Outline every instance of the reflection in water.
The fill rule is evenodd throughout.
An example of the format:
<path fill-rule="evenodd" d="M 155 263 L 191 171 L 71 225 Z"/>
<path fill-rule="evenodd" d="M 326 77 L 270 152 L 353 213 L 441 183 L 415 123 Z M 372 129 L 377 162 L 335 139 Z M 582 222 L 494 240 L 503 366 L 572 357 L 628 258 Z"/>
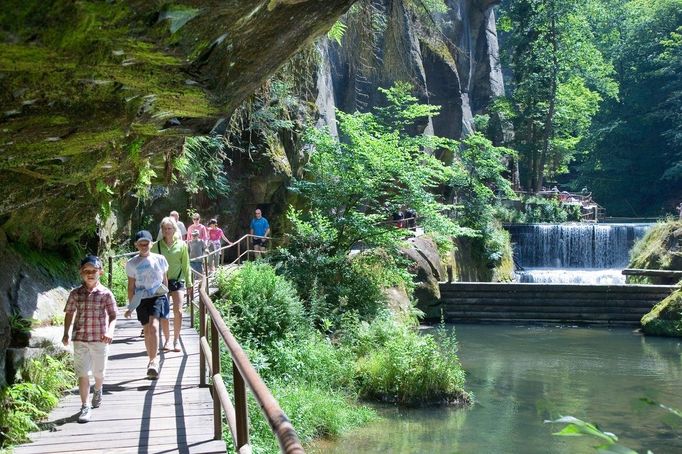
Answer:
<path fill-rule="evenodd" d="M 333 442 L 324 442 L 312 448 L 312 452 L 337 453 L 355 452 L 400 453 L 594 453 L 594 439 L 557 437 L 550 435 L 562 427 L 543 424 L 543 420 L 568 415 L 599 424 L 601 429 L 617 434 L 622 444 L 641 452 L 650 449 L 657 454 L 682 453 L 682 420 L 662 409 L 644 403 L 639 399 L 647 397 L 682 411 L 682 344 L 679 339 L 645 338 L 627 329 L 535 327 L 522 327 L 487 325 L 458 325 L 456 329 L 462 363 L 468 373 L 467 386 L 475 395 L 476 403 L 471 409 L 429 409 L 406 410 L 380 407 L 383 419 Z"/>

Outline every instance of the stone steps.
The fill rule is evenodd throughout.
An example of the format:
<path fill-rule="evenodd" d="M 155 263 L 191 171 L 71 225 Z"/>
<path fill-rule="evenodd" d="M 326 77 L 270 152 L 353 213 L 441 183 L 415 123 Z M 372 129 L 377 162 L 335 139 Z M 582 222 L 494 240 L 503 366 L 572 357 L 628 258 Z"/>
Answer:
<path fill-rule="evenodd" d="M 528 284 L 510 283 L 440 283 L 441 296 L 440 307 L 447 322 L 465 322 L 538 322 L 581 323 L 637 325 L 642 316 L 648 312 L 652 307 L 670 294 L 675 286 L 628 285 Z M 434 315 L 436 307 L 431 307 L 429 313 Z"/>

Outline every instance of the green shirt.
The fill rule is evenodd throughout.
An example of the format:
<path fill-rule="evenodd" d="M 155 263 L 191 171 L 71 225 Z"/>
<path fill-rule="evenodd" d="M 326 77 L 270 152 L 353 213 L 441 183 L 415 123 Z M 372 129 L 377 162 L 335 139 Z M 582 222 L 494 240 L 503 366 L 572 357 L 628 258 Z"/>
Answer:
<path fill-rule="evenodd" d="M 151 252 L 159 253 L 165 257 L 169 265 L 167 273 L 168 279 L 183 280 L 186 287 L 191 286 L 193 282 L 190 271 L 188 247 L 184 241 L 176 239 L 170 247 L 163 239 L 156 242 L 151 248 Z"/>

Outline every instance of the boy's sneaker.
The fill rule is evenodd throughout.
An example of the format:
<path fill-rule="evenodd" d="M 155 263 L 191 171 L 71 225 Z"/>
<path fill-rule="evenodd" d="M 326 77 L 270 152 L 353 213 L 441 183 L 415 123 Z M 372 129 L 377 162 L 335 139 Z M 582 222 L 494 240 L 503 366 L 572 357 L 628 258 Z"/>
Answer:
<path fill-rule="evenodd" d="M 82 406 L 78 419 L 78 423 L 86 423 L 90 421 L 91 415 L 91 407 L 86 404 Z"/>
<path fill-rule="evenodd" d="M 101 404 L 102 400 L 102 392 L 101 388 L 100 390 L 95 389 L 93 393 L 93 395 L 91 404 L 92 408 L 99 408 Z"/>
<path fill-rule="evenodd" d="M 147 378 L 151 379 L 153 380 L 158 378 L 159 372 L 157 362 L 153 361 L 148 364 L 147 374 Z"/>

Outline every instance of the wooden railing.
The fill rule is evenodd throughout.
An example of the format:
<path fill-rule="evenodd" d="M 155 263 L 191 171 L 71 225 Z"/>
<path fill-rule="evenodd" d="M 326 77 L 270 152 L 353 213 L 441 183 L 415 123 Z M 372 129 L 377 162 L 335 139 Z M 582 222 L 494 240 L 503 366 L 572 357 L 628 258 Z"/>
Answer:
<path fill-rule="evenodd" d="M 212 383 L 212 391 L 214 406 L 214 437 L 219 440 L 222 436 L 222 425 L 221 408 L 224 413 L 237 453 L 251 453 L 246 389 L 250 389 L 268 422 L 272 431 L 279 442 L 281 453 L 303 453 L 304 451 L 294 428 L 234 337 L 211 300 L 209 294 L 208 260 L 210 256 L 231 248 L 236 248 L 237 256 L 230 264 L 240 263 L 243 258 L 265 252 L 252 250 L 250 246 L 253 235 L 245 235 L 231 245 L 219 249 L 201 257 L 204 261 L 204 273 L 201 277 L 199 292 L 200 375 L 200 386 L 206 386 L 207 367 Z M 224 342 L 232 360 L 232 368 L 234 404 L 231 400 L 221 374 L 220 339 Z M 191 302 L 190 306 L 193 313 L 194 302 Z M 246 242 L 246 247 L 242 248 L 242 242 Z"/>
<path fill-rule="evenodd" d="M 200 374 L 200 386 L 208 386 L 207 375 L 211 380 L 214 421 L 214 440 L 222 439 L 223 412 L 237 453 L 243 454 L 252 452 L 249 437 L 249 423 L 247 401 L 247 387 L 253 394 L 279 443 L 281 452 L 289 454 L 305 453 L 293 426 L 251 363 L 242 348 L 232 334 L 209 296 L 210 283 L 208 271 L 208 260 L 212 256 L 234 248 L 237 256 L 228 265 L 241 263 L 245 259 L 265 253 L 265 251 L 256 251 L 252 249 L 253 237 L 273 240 L 267 237 L 259 237 L 247 234 L 231 244 L 194 259 L 203 261 L 203 273 L 193 273 L 200 281 L 198 301 L 189 301 L 189 293 L 186 292 L 192 326 L 194 326 L 196 302 L 198 302 L 200 346 L 199 362 Z M 220 342 L 221 338 L 231 357 L 234 403 L 231 400 L 223 378 L 220 354 Z M 109 257 L 109 285 L 111 288 L 113 259 L 135 255 L 134 252 Z"/>

